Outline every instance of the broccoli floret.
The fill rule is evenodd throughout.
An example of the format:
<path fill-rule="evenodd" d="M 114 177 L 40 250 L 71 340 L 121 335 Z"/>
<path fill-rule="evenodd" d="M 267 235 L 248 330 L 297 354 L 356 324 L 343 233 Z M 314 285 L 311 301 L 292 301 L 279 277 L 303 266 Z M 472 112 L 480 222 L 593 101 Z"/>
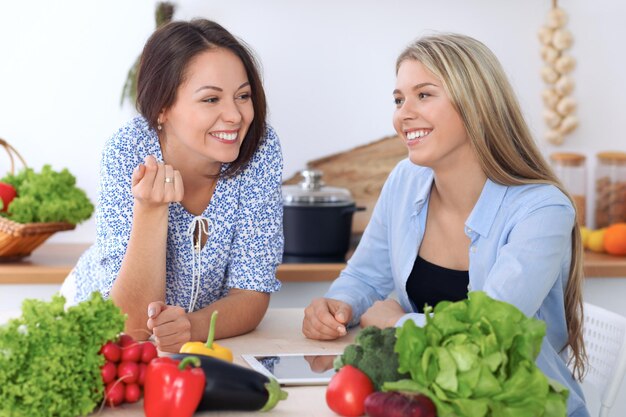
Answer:
<path fill-rule="evenodd" d="M 393 350 L 396 342 L 396 329 L 392 328 L 380 329 L 374 326 L 369 326 L 360 331 L 355 340 L 355 344 L 347 346 L 341 356 L 337 357 L 334 364 L 336 371 L 345 365 L 351 365 L 359 369 L 367 375 L 374 385 L 376 390 L 380 390 L 383 382 L 394 381 L 409 377 L 409 374 L 400 374 L 398 371 L 398 354 Z"/>

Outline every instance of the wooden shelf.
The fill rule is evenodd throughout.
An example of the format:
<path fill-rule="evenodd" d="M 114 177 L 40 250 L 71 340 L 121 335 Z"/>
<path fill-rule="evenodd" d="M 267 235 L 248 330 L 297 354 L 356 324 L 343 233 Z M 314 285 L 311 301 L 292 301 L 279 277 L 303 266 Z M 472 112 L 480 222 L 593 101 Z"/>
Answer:
<path fill-rule="evenodd" d="M 586 278 L 597 277 L 626 277 L 626 256 L 613 256 L 611 255 L 586 251 L 585 254 L 583 266 Z"/>
<path fill-rule="evenodd" d="M 34 251 L 32 255 L 19 262 L 0 263 L 0 284 L 61 284 L 73 267 L 82 253 L 90 246 L 86 244 L 63 244 L 47 243 Z M 346 264 L 340 263 L 334 264 L 285 264 L 278 266 L 277 277 L 284 282 L 308 282 L 331 281 L 338 276 Z"/>
<path fill-rule="evenodd" d="M 48 243 L 35 250 L 33 254 L 20 262 L 8 263 L 0 263 L 0 284 L 61 284 L 88 245 L 84 244 L 60 244 Z M 278 267 L 277 276 L 282 282 L 316 282 L 331 281 L 337 277 L 346 264 L 340 263 L 332 264 L 283 264 Z M 585 252 L 584 267 L 586 278 L 603 277 L 626 277 L 626 257 L 615 257 L 609 255 Z"/>

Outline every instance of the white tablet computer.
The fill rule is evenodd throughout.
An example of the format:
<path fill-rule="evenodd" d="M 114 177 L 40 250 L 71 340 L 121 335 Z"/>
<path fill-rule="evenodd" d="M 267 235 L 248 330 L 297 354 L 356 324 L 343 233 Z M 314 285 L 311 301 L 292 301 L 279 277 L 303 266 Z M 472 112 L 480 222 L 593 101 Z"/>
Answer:
<path fill-rule="evenodd" d="M 279 354 L 246 354 L 242 355 L 243 359 L 254 369 L 269 377 L 273 377 L 282 385 L 323 385 L 327 384 L 335 373 L 333 366 L 334 359 L 342 352 L 337 353 L 315 353 L 307 354 L 301 353 Z"/>

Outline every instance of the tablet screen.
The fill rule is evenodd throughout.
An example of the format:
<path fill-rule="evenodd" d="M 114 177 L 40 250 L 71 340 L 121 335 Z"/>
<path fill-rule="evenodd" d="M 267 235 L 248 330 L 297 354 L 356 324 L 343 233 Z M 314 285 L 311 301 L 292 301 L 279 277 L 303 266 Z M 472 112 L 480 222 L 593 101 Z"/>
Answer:
<path fill-rule="evenodd" d="M 243 355 L 244 360 L 250 364 L 254 369 L 274 378 L 280 383 L 284 385 L 308 385 L 327 384 L 335 373 L 333 363 L 338 354 L 278 354 L 276 355 Z"/>

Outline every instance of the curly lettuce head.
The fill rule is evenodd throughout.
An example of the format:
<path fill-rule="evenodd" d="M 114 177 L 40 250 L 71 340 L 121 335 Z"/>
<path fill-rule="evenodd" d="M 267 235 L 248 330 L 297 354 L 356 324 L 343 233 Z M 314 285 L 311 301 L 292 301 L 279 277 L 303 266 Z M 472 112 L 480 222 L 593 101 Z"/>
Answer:
<path fill-rule="evenodd" d="M 28 417 L 43 417 L 48 416 L 71 417 L 88 414 L 102 401 L 104 388 L 100 372 L 104 359 L 99 353 L 101 346 L 109 340 L 114 340 L 124 327 L 125 317 L 111 300 L 105 300 L 95 291 L 90 299 L 68 309 L 64 309 L 65 299 L 61 296 L 54 296 L 50 302 L 33 299 L 24 300 L 21 316 L 0 327 L 0 416 Z"/>
<path fill-rule="evenodd" d="M 89 218 L 94 211 L 94 207 L 87 195 L 84 191 L 76 186 L 76 178 L 66 169 L 56 171 L 49 165 L 44 165 L 39 173 L 31 168 L 25 168 L 15 175 L 8 174 L 0 180 L 13 186 L 17 191 L 17 196 L 12 202 L 8 213 L 1 214 L 18 223 L 49 222 L 67 222 L 73 224 L 77 224 Z"/>

